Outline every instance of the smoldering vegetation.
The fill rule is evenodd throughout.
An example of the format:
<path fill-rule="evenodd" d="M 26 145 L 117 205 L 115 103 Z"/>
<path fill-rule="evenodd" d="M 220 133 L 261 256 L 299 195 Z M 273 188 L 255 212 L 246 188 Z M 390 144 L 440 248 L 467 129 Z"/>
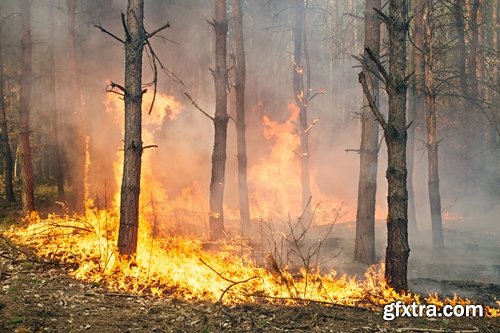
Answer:
<path fill-rule="evenodd" d="M 147 115 L 152 88 L 146 95 L 144 119 L 144 145 L 159 145 L 145 151 L 141 209 L 150 213 L 152 201 L 166 233 L 206 234 L 210 158 L 213 142 L 213 124 L 185 98 L 185 91 L 210 115 L 214 112 L 214 81 L 208 68 L 213 67 L 213 31 L 208 22 L 213 16 L 211 1 L 150 1 L 145 4 L 145 23 L 148 31 L 169 21 L 171 27 L 150 42 L 165 68 L 158 71 L 158 96 L 151 114 Z M 51 130 L 47 125 L 51 108 L 58 108 L 60 119 L 60 143 L 63 148 L 63 169 L 69 174 L 68 161 L 73 158 L 72 131 L 65 121 L 74 99 L 81 100 L 89 153 L 88 196 L 97 206 L 111 208 L 119 187 L 117 175 L 122 147 L 122 102 L 118 96 L 106 91 L 112 81 L 122 85 L 124 60 L 123 45 L 94 27 L 100 25 L 117 36 L 124 36 L 120 13 L 125 11 L 126 1 L 80 1 L 77 14 L 77 49 L 81 95 L 75 97 L 70 90 L 72 77 L 68 77 L 67 10 L 65 1 L 33 1 L 32 14 L 33 53 L 32 110 L 32 137 L 36 180 L 38 184 L 53 184 L 53 159 L 46 152 L 50 147 Z M 499 275 L 500 153 L 499 146 L 485 147 L 484 129 L 491 120 L 476 109 L 460 108 L 464 100 L 445 90 L 438 106 L 438 130 L 440 142 L 440 178 L 446 252 L 443 262 L 436 262 L 432 256 L 426 163 L 425 124 L 416 122 L 415 163 L 413 179 L 418 231 L 410 233 L 410 277 L 449 280 L 470 280 L 497 283 Z M 350 56 L 362 54 L 363 28 L 363 1 L 312 1 L 306 24 L 313 90 L 326 89 L 326 93 L 317 96 L 309 105 L 309 118 L 319 120 L 310 132 L 310 151 L 313 185 L 313 206 L 317 205 L 333 215 L 315 215 L 304 245 L 313 244 L 327 232 L 337 211 L 342 210 L 322 248 L 322 258 L 335 257 L 325 265 L 351 274 L 358 273 L 366 268 L 352 265 L 352 257 L 359 166 L 360 110 L 363 106 L 363 96 L 357 80 L 358 62 Z M 267 225 L 274 224 L 276 232 L 284 232 L 300 216 L 300 173 L 298 159 L 293 150 L 297 140 L 289 104 L 293 104 L 291 27 L 293 18 L 290 1 L 245 1 L 244 22 L 248 77 L 246 97 L 249 180 L 252 217 L 261 234 Z M 2 1 L 3 31 L 2 30 L 7 114 L 11 125 L 11 146 L 16 153 L 16 136 L 20 34 L 17 1 Z M 236 139 L 234 122 L 229 122 L 225 203 L 233 235 L 238 233 L 237 209 Z M 386 147 L 381 141 L 378 172 L 377 209 L 377 255 L 382 259 L 385 246 L 386 182 Z M 47 88 L 49 50 L 53 50 L 55 56 L 56 91 Z M 498 117 L 498 90 L 487 88 L 490 96 L 489 112 Z M 144 83 L 152 81 L 151 54 L 144 55 Z M 443 67 L 454 55 L 452 46 L 442 54 L 439 66 Z M 232 33 L 230 24 L 228 43 L 228 63 L 232 66 Z M 489 68 L 497 67 L 498 59 L 484 52 Z M 234 93 L 232 89 L 228 97 L 229 113 L 234 116 Z M 51 93 L 56 95 L 56 106 L 46 103 Z M 445 26 L 450 17 L 445 17 L 441 23 Z M 382 110 L 386 109 L 383 93 Z M 485 70 L 483 81 L 489 81 Z"/>

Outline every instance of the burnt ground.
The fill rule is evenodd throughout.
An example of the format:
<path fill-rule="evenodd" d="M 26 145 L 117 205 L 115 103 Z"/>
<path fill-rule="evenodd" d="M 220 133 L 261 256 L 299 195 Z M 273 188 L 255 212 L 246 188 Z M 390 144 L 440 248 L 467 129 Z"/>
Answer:
<path fill-rule="evenodd" d="M 19 259 L 18 253 L 7 245 L 4 240 L 0 239 L 0 332 L 28 333 L 33 332 L 248 332 L 500 332 L 500 319 L 485 318 L 467 319 L 462 318 L 442 319 L 418 318 L 402 318 L 386 323 L 382 318 L 382 313 L 365 309 L 336 306 L 322 306 L 315 304 L 291 307 L 262 304 L 246 304 L 234 306 L 226 306 L 205 302 L 190 302 L 174 299 L 130 295 L 110 292 L 97 285 L 74 280 L 67 273 L 69 268 L 53 262 L 48 262 L 35 258 Z"/>

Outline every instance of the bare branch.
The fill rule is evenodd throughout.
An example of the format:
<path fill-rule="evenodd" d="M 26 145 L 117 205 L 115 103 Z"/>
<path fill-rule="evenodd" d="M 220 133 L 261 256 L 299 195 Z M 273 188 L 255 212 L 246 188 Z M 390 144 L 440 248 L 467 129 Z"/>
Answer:
<path fill-rule="evenodd" d="M 193 106 L 197 109 L 203 114 L 211 120 L 214 121 L 214 118 L 211 116 L 200 107 L 198 105 L 193 99 L 187 92 L 184 92 L 184 94 L 191 102 Z"/>
<path fill-rule="evenodd" d="M 104 28 L 103 28 L 101 24 L 99 23 L 98 25 L 94 25 L 94 27 L 98 28 L 100 30 L 106 34 L 107 34 L 113 38 L 117 40 L 123 44 L 125 44 L 125 41 L 115 35 Z"/>
<path fill-rule="evenodd" d="M 388 129 L 388 125 L 382 114 L 380 112 L 372 96 L 367 84 L 366 79 L 364 72 L 360 72 L 358 75 L 358 78 L 361 85 L 362 85 L 363 91 L 368 101 L 370 107 L 375 116 L 380 124 L 384 130 L 385 131 L 389 130 Z"/>
<path fill-rule="evenodd" d="M 327 90 L 325 89 L 321 89 L 317 91 L 311 96 L 307 99 L 307 103 L 311 101 L 311 100 L 317 96 L 317 95 L 326 93 Z"/>
<path fill-rule="evenodd" d="M 125 93 L 126 93 L 126 91 L 124 87 L 119 84 L 112 82 L 110 84 L 111 88 L 115 88 L 115 87 L 119 89 Z"/>
<path fill-rule="evenodd" d="M 150 33 L 146 33 L 146 39 L 149 39 L 154 36 L 158 33 L 165 29 L 170 27 L 170 25 L 168 21 L 166 24 Z"/>
<path fill-rule="evenodd" d="M 304 133 L 308 133 L 315 125 L 320 119 L 321 118 L 316 118 L 304 131 Z"/>
<path fill-rule="evenodd" d="M 126 40 L 129 41 L 131 38 L 130 34 L 128 30 L 124 13 L 122 11 L 121 15 L 121 19 L 122 23 L 126 36 Z"/>
<path fill-rule="evenodd" d="M 379 71 L 382 75 L 386 83 L 387 82 L 388 83 L 390 78 L 385 68 L 378 57 L 375 55 L 371 49 L 367 47 L 365 50 L 367 53 L 370 59 L 374 62 L 377 67 Z"/>

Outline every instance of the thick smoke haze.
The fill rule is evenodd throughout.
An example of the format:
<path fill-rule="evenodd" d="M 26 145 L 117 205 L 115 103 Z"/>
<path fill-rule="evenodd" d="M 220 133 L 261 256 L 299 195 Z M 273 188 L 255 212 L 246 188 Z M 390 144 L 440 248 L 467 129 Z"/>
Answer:
<path fill-rule="evenodd" d="M 150 213 L 153 200 L 165 232 L 206 233 L 213 127 L 211 121 L 194 107 L 183 93 L 188 92 L 200 107 L 210 114 L 214 114 L 214 83 L 209 68 L 214 67 L 214 34 L 209 22 L 213 16 L 212 2 L 206 1 L 152 1 L 145 0 L 145 27 L 150 32 L 169 21 L 171 26 L 150 42 L 166 71 L 162 70 L 158 61 L 158 96 L 151 114 L 147 114 L 152 96 L 153 87 L 148 87 L 144 105 L 144 144 L 159 146 L 145 150 L 141 205 L 145 212 Z M 318 204 L 324 214 L 318 214 L 316 225 L 333 223 L 332 215 L 325 214 L 342 208 L 341 217 L 332 231 L 332 237 L 344 238 L 345 245 L 342 254 L 335 263 L 350 262 L 356 205 L 359 173 L 360 111 L 363 106 L 362 91 L 357 81 L 358 63 L 352 56 L 362 54 L 364 1 L 316 1 L 308 13 L 306 25 L 313 91 L 327 89 L 311 101 L 308 109 L 310 122 L 320 119 L 310 131 L 310 160 L 313 186 L 313 206 Z M 285 221 L 300 215 L 300 162 L 285 139 L 299 142 L 292 121 L 294 99 L 292 87 L 292 41 L 291 30 L 293 15 L 290 1 L 249 1 L 245 3 L 244 30 L 247 61 L 247 86 L 246 99 L 249 178 L 252 217 L 256 221 Z M 93 26 L 100 25 L 120 38 L 124 35 L 120 14 L 126 10 L 126 1 L 79 1 L 77 22 L 79 77 L 85 129 L 89 139 L 89 197 L 95 205 L 111 207 L 119 190 L 123 131 L 123 103 L 118 95 L 106 91 L 111 82 L 124 84 L 124 48 L 120 43 Z M 445 238 L 449 263 L 458 262 L 461 257 L 474 258 L 481 264 L 499 265 L 500 163 L 498 151 L 485 151 L 476 143 L 476 149 L 466 156 L 461 153 L 465 139 L 461 115 L 444 103 L 438 109 L 438 130 L 440 141 L 440 176 Z M 42 156 L 47 144 L 47 109 L 53 107 L 46 104 L 46 56 L 49 48 L 54 48 L 56 57 L 57 105 L 64 125 L 64 116 L 71 103 L 67 42 L 67 10 L 65 1 L 36 0 L 32 6 L 32 30 L 34 45 L 32 111 L 34 156 L 39 176 L 45 166 Z M 415 264 L 431 262 L 431 225 L 427 189 L 427 157 L 424 124 L 418 125 L 413 182 L 419 232 L 410 235 L 411 259 Z M 237 161 L 235 123 L 229 120 L 225 201 L 228 223 L 236 234 L 238 229 Z M 377 256 L 383 257 L 386 236 L 385 229 L 387 182 L 385 178 L 387 156 L 385 143 L 381 142 L 378 171 L 377 208 Z M 4 29 L 7 36 L 4 53 L 7 74 L 14 76 L 18 70 L 19 17 L 14 15 Z M 149 54 L 144 51 L 144 84 L 153 80 Z M 3 1 L 3 16 L 17 12 L 17 1 Z M 228 65 L 232 67 L 233 40 L 230 20 L 228 43 Z M 234 92 L 232 88 L 228 98 L 229 114 L 235 117 Z M 482 279 L 496 283 L 498 276 L 486 269 Z M 14 103 L 8 102 L 9 118 L 16 121 Z M 72 148 L 65 145 L 64 159 L 72 159 Z M 61 128 L 61 141 L 66 142 L 71 134 Z M 386 111 L 386 92 L 382 92 L 382 110 Z M 409 274 L 418 277 L 428 274 L 422 270 Z M 8 89 L 16 89 L 12 78 Z M 443 273 L 439 278 L 456 278 Z M 232 70 L 229 83 L 235 83 Z M 256 176 L 258 169 L 267 174 Z"/>

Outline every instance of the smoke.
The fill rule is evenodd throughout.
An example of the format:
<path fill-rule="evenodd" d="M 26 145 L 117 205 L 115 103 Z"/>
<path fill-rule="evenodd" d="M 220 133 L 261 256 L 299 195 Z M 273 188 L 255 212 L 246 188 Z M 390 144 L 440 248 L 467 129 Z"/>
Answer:
<path fill-rule="evenodd" d="M 190 233 L 206 231 L 206 212 L 213 140 L 213 126 L 210 120 L 190 104 L 183 93 L 187 91 L 208 114 L 214 113 L 214 87 L 209 68 L 213 66 L 213 32 L 210 23 L 213 8 L 210 1 L 146 1 L 145 25 L 148 32 L 170 21 L 170 27 L 150 42 L 165 67 L 183 81 L 181 85 L 163 71 L 159 71 L 157 102 L 150 116 L 146 113 L 151 102 L 152 89 L 145 95 L 144 114 L 144 145 L 158 145 L 145 151 L 141 207 L 149 211 L 153 200 L 169 231 L 179 231 L 183 223 Z M 362 1 L 353 1 L 353 8 L 335 0 L 329 11 L 311 10 L 307 23 L 308 48 L 310 53 L 312 90 L 327 89 L 326 93 L 317 96 L 309 105 L 309 121 L 320 119 L 310 131 L 310 160 L 313 183 L 313 203 L 328 212 L 342 208 L 344 226 L 335 228 L 332 235 L 346 242 L 342 261 L 350 258 L 357 198 L 359 157 L 354 150 L 359 149 L 360 129 L 358 116 L 363 100 L 357 78 L 357 63 L 350 55 L 361 53 L 363 22 L 355 18 L 362 8 Z M 256 3 L 248 2 L 244 19 L 247 63 L 247 86 L 246 103 L 250 193 L 254 218 L 265 217 L 274 205 L 278 216 L 295 219 L 300 213 L 300 164 L 291 144 L 278 146 L 284 137 L 296 141 L 289 105 L 294 103 L 292 87 L 291 27 L 293 14 L 287 1 L 263 1 Z M 125 11 L 125 1 L 80 1 L 77 19 L 78 49 L 85 129 L 90 141 L 90 196 L 97 205 L 110 207 L 119 189 L 119 162 L 122 144 L 123 100 L 105 90 L 112 81 L 123 85 L 124 51 L 119 42 L 94 27 L 98 23 L 117 36 L 124 36 L 119 13 Z M 498 263 L 497 245 L 500 238 L 498 233 L 500 165 L 498 153 L 477 149 L 466 156 L 459 155 L 465 134 L 453 109 L 440 109 L 439 130 L 443 139 L 440 145 L 441 194 L 444 217 L 445 241 L 450 261 L 468 258 L 486 263 Z M 44 128 L 48 108 L 57 107 L 62 115 L 71 107 L 67 52 L 67 12 L 65 1 L 33 1 L 34 74 L 33 105 L 34 136 L 39 137 L 34 159 L 42 159 L 48 133 Z M 413 263 L 431 261 L 430 217 L 427 190 L 427 160 L 425 146 L 421 141 L 426 133 L 420 133 L 416 143 L 414 184 L 419 233 L 410 235 Z M 238 213 L 235 123 L 229 121 L 225 202 L 228 222 L 237 225 Z M 377 223 L 378 255 L 383 256 L 385 240 L 386 192 L 386 148 L 382 141 L 378 168 Z M 45 88 L 46 69 L 44 65 L 47 49 L 52 47 L 56 51 L 57 106 L 45 105 L 43 96 L 52 93 Z M 13 28 L 8 33 L 4 58 L 9 59 L 9 67 L 15 68 L 16 39 L 19 31 Z M 144 57 L 144 84 L 154 79 L 146 51 Z M 275 162 L 276 176 L 265 178 L 255 173 Z M 228 42 L 228 65 L 232 66 L 232 32 L 230 26 Z M 228 96 L 229 113 L 234 117 L 234 93 L 232 89 Z M 326 224 L 333 222 L 332 216 L 322 215 L 317 221 Z M 274 154 L 276 149 L 288 159 L 279 163 Z M 4 13 L 15 11 L 14 4 L 4 3 Z M 67 142 L 72 133 L 62 130 L 61 142 Z M 50 10 L 54 10 L 54 29 L 51 33 Z M 65 159 L 71 159 L 73 151 L 66 146 Z M 271 127 L 279 128 L 279 132 L 268 134 Z M 465 173 L 466 164 L 471 165 L 472 173 Z M 259 209 L 265 205 L 269 208 L 264 215 Z M 234 79 L 230 71 L 230 87 Z"/>

